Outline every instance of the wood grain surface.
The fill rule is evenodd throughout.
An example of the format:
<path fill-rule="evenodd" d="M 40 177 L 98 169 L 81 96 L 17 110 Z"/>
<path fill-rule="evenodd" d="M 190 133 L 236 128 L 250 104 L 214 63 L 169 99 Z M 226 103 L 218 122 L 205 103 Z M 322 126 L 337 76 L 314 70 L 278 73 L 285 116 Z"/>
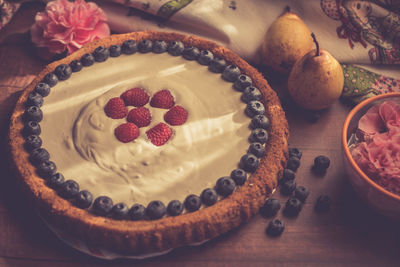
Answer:
<path fill-rule="evenodd" d="M 281 211 L 275 216 L 285 222 L 286 228 L 282 236 L 274 239 L 265 235 L 265 228 L 270 220 L 257 215 L 248 223 L 226 234 L 199 246 L 179 248 L 166 255 L 144 260 L 125 260 L 105 261 L 96 259 L 78 252 L 64 244 L 45 226 L 36 212 L 31 209 L 15 182 L 14 177 L 8 168 L 8 156 L 5 142 L 9 116 L 21 91 L 43 67 L 46 63 L 33 56 L 28 40 L 21 39 L 13 43 L 4 43 L 0 45 L 0 195 L 0 266 L 120 266 L 140 265 L 145 266 L 266 266 L 271 265 L 294 266 L 367 266 L 398 266 L 400 258 L 400 230 L 399 223 L 385 219 L 367 207 L 356 195 L 348 181 L 343 168 L 340 144 L 340 135 L 344 118 L 351 108 L 339 102 L 323 113 L 319 121 L 315 123 L 308 122 L 304 114 L 290 103 L 287 108 L 287 115 L 290 127 L 290 146 L 300 148 L 303 152 L 303 156 L 296 180 L 297 184 L 306 186 L 311 193 L 298 218 L 286 218 Z M 327 155 L 331 160 L 331 165 L 325 176 L 317 176 L 310 171 L 314 158 L 318 155 Z M 322 194 L 328 194 L 333 200 L 331 210 L 325 214 L 319 214 L 314 211 L 315 199 Z M 273 195 L 284 204 L 288 198 L 278 192 Z M 285 82 L 282 78 L 278 84 L 272 83 L 274 88 L 284 88 Z"/>

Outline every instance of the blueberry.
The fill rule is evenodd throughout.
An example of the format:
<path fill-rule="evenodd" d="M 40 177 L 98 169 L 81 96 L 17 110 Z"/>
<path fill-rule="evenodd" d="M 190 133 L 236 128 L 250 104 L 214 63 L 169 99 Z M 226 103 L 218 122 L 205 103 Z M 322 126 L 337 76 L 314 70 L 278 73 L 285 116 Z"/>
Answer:
<path fill-rule="evenodd" d="M 59 190 L 59 193 L 63 198 L 68 199 L 74 198 L 79 192 L 79 186 L 77 182 L 73 180 L 66 180 L 61 186 Z"/>
<path fill-rule="evenodd" d="M 35 91 L 32 91 L 28 96 L 26 104 L 27 107 L 31 106 L 35 106 L 40 107 L 43 105 L 43 98 L 40 94 Z"/>
<path fill-rule="evenodd" d="M 330 209 L 331 204 L 331 200 L 329 196 L 325 195 L 322 195 L 318 197 L 314 208 L 316 209 L 314 210 L 321 213 L 324 212 L 328 212 Z"/>
<path fill-rule="evenodd" d="M 132 206 L 129 211 L 129 215 L 130 219 L 135 221 L 137 220 L 141 220 L 145 218 L 145 214 L 146 208 L 142 205 L 137 203 L 133 205 Z"/>
<path fill-rule="evenodd" d="M 198 210 L 201 206 L 201 200 L 199 196 L 192 194 L 188 196 L 187 196 L 184 202 L 185 209 L 190 212 L 193 212 Z"/>
<path fill-rule="evenodd" d="M 290 169 L 294 171 L 295 171 L 299 168 L 300 164 L 300 159 L 298 157 L 292 156 L 290 157 L 288 158 L 290 159 L 288 159 L 286 168 Z"/>
<path fill-rule="evenodd" d="M 72 70 L 70 66 L 66 64 L 60 64 L 55 68 L 54 72 L 58 79 L 59 80 L 61 81 L 66 80 L 71 77 L 72 71 Z"/>
<path fill-rule="evenodd" d="M 215 58 L 210 62 L 209 69 L 210 71 L 216 73 L 222 73 L 226 66 L 226 61 L 222 58 Z"/>
<path fill-rule="evenodd" d="M 106 61 L 109 57 L 110 56 L 110 52 L 109 49 L 103 46 L 99 46 L 94 50 L 93 55 L 96 62 L 102 62 Z"/>
<path fill-rule="evenodd" d="M 57 190 L 58 189 L 59 189 L 64 182 L 64 176 L 60 173 L 56 173 L 47 179 L 47 185 L 52 188 Z"/>
<path fill-rule="evenodd" d="M 278 219 L 273 219 L 275 220 L 270 221 L 266 229 L 266 234 L 273 237 L 277 237 L 277 236 L 281 235 L 285 228 L 285 226 L 283 222 Z"/>
<path fill-rule="evenodd" d="M 268 135 L 267 131 L 261 128 L 258 128 L 253 130 L 249 138 L 250 141 L 253 142 L 257 142 L 262 144 L 266 143 L 268 139 Z"/>
<path fill-rule="evenodd" d="M 93 197 L 91 193 L 90 192 L 86 190 L 82 190 L 76 194 L 74 198 L 76 206 L 83 209 L 86 209 L 90 207 L 93 201 Z"/>
<path fill-rule="evenodd" d="M 243 185 L 245 182 L 247 178 L 246 172 L 244 170 L 240 169 L 235 169 L 231 172 L 230 176 L 235 182 L 236 185 Z"/>
<path fill-rule="evenodd" d="M 281 186 L 281 188 L 280 192 L 285 195 L 291 195 L 296 188 L 296 182 L 293 180 L 287 180 L 289 181 L 285 181 Z"/>
<path fill-rule="evenodd" d="M 163 217 L 166 213 L 166 208 L 162 201 L 154 200 L 156 201 L 151 201 L 148 205 L 146 209 L 146 215 L 151 219 L 159 219 Z"/>
<path fill-rule="evenodd" d="M 119 45 L 111 45 L 109 48 L 110 56 L 113 57 L 117 57 L 121 55 L 122 51 L 121 46 Z"/>
<path fill-rule="evenodd" d="M 42 83 L 44 83 L 48 85 L 49 87 L 53 87 L 58 83 L 58 79 L 57 76 L 53 73 L 50 73 L 46 74 L 42 81 Z M 44 96 L 46 95 L 41 95 Z M 39 91 L 38 93 L 40 93 Z"/>
<path fill-rule="evenodd" d="M 197 60 L 201 65 L 209 65 L 213 59 L 214 57 L 212 53 L 208 50 L 202 50 Z"/>
<path fill-rule="evenodd" d="M 94 210 L 95 214 L 102 216 L 107 216 L 111 210 L 113 206 L 113 203 L 112 199 L 106 196 L 100 196 L 95 199 L 92 208 L 93 206 L 93 212 Z"/>
<path fill-rule="evenodd" d="M 250 144 L 248 152 L 254 155 L 259 158 L 263 157 L 265 154 L 265 149 L 263 145 L 260 143 L 258 142 L 254 142 Z"/>
<path fill-rule="evenodd" d="M 296 198 L 292 197 L 288 199 L 285 205 L 285 207 L 283 211 L 284 214 L 289 217 L 294 217 L 298 215 L 302 208 L 302 204 L 301 201 Z"/>
<path fill-rule="evenodd" d="M 300 201 L 304 203 L 307 198 L 309 194 L 309 192 L 307 188 L 303 186 L 298 186 L 295 191 L 295 193 L 294 193 L 296 198 L 300 200 Z"/>
<path fill-rule="evenodd" d="M 252 118 L 257 115 L 261 115 L 265 113 L 265 108 L 263 104 L 259 101 L 250 101 L 247 105 L 245 111 L 246 115 Z"/>
<path fill-rule="evenodd" d="M 200 196 L 201 200 L 204 205 L 209 206 L 213 205 L 217 202 L 218 198 L 217 192 L 213 189 L 209 188 L 203 190 Z"/>
<path fill-rule="evenodd" d="M 115 204 L 112 208 L 110 212 L 110 216 L 115 219 L 121 220 L 126 219 L 129 213 L 129 209 L 127 205 L 124 203 L 120 202 L 120 203 Z"/>
<path fill-rule="evenodd" d="M 81 58 L 81 60 L 80 60 L 82 65 L 86 67 L 89 66 L 93 65 L 95 62 L 95 60 L 92 54 L 86 53 L 88 54 L 84 54 Z"/>
<path fill-rule="evenodd" d="M 242 74 L 240 75 L 239 75 L 234 84 L 234 88 L 237 90 L 242 92 L 243 91 L 248 87 L 252 85 L 252 80 L 249 76 Z"/>
<path fill-rule="evenodd" d="M 27 121 L 31 121 L 40 122 L 43 118 L 43 114 L 40 108 L 36 106 L 31 106 L 27 108 L 24 113 L 24 120 Z"/>
<path fill-rule="evenodd" d="M 318 155 L 314 160 L 314 164 L 313 169 L 316 171 L 322 172 L 326 171 L 326 170 L 330 165 L 330 159 L 327 157 L 323 155 Z"/>
<path fill-rule="evenodd" d="M 152 50 L 153 52 L 158 54 L 163 53 L 167 51 L 167 47 L 168 47 L 166 42 L 162 40 L 158 40 L 154 42 Z"/>
<path fill-rule="evenodd" d="M 251 128 L 253 129 L 260 128 L 264 129 L 268 129 L 270 125 L 270 121 L 269 120 L 265 115 L 261 114 L 253 117 L 251 121 Z"/>
<path fill-rule="evenodd" d="M 168 46 L 168 51 L 171 55 L 176 56 L 177 56 L 181 55 L 184 49 L 184 44 L 182 42 L 178 41 L 172 41 Z"/>
<path fill-rule="evenodd" d="M 274 216 L 278 212 L 281 207 L 279 200 L 273 198 L 269 198 L 260 209 L 260 214 L 264 217 L 270 217 Z"/>
<path fill-rule="evenodd" d="M 255 172 L 258 166 L 258 159 L 254 154 L 248 153 L 241 157 L 240 164 L 242 169 L 248 172 Z"/>
<path fill-rule="evenodd" d="M 83 67 L 82 63 L 78 60 L 74 60 L 68 65 L 70 65 L 72 72 L 80 72 L 78 71 L 82 70 Z"/>
<path fill-rule="evenodd" d="M 300 160 L 302 156 L 302 153 L 300 149 L 296 148 L 289 148 L 289 157 L 293 157 L 292 156 L 299 158 Z"/>
<path fill-rule="evenodd" d="M 147 53 L 152 51 L 153 42 L 151 40 L 145 39 L 143 40 L 142 40 L 138 43 L 137 48 L 138 46 L 138 51 L 142 53 Z"/>
<path fill-rule="evenodd" d="M 40 147 L 35 149 L 34 149 L 30 152 L 30 156 L 29 158 L 31 162 L 35 165 L 37 165 L 41 163 L 49 160 L 50 159 L 50 155 L 46 149 Z"/>
<path fill-rule="evenodd" d="M 26 137 L 25 142 L 25 147 L 27 150 L 28 151 L 32 151 L 34 149 L 41 147 L 42 143 L 42 139 L 37 135 L 30 135 Z"/>
<path fill-rule="evenodd" d="M 122 47 L 121 46 L 122 53 L 130 55 L 131 54 L 135 54 L 133 53 L 137 52 L 137 44 L 135 40 L 127 40 L 123 42 Z"/>
<path fill-rule="evenodd" d="M 222 75 L 222 77 L 226 80 L 230 82 L 235 82 L 238 77 L 241 73 L 240 74 L 240 70 L 237 66 L 233 65 L 229 65 L 223 70 Z"/>
<path fill-rule="evenodd" d="M 198 57 L 200 53 L 199 49 L 197 47 L 189 46 L 190 47 L 185 47 L 182 53 L 182 55 L 185 59 L 190 60 L 196 60 Z"/>
<path fill-rule="evenodd" d="M 279 180 L 279 184 L 281 184 L 285 183 L 285 182 L 290 180 L 294 180 L 296 176 L 296 173 L 293 171 L 289 169 L 284 169 L 283 172 L 281 179 Z"/>
<path fill-rule="evenodd" d="M 305 118 L 308 122 L 313 123 L 315 123 L 320 119 L 321 115 L 320 113 L 313 111 L 305 111 Z"/>
<path fill-rule="evenodd" d="M 45 179 L 47 179 L 49 178 L 57 172 L 57 168 L 54 162 L 50 161 L 44 161 L 37 164 L 37 169 L 39 176 Z"/>
<path fill-rule="evenodd" d="M 38 122 L 34 121 L 29 121 L 24 124 L 24 127 L 23 132 L 26 136 L 33 135 L 39 135 L 41 132 L 41 128 Z"/>
<path fill-rule="evenodd" d="M 47 97 L 45 96 L 49 95 L 50 91 L 50 86 L 46 83 L 40 82 L 42 83 L 38 83 L 35 87 L 34 91 L 39 94 L 43 97 Z"/>
<path fill-rule="evenodd" d="M 246 103 L 248 103 L 251 101 L 260 100 L 262 99 L 262 95 L 258 88 L 257 88 L 253 86 L 250 86 L 245 88 L 241 97 L 241 100 Z"/>
<path fill-rule="evenodd" d="M 222 177 L 218 179 L 216 185 L 216 190 L 218 194 L 224 197 L 225 197 L 231 194 L 234 190 L 236 185 L 233 179 L 229 177 Z"/>
<path fill-rule="evenodd" d="M 170 201 L 167 207 L 167 211 L 170 216 L 176 216 L 180 215 L 183 211 L 183 204 L 178 200 L 174 200 Z"/>

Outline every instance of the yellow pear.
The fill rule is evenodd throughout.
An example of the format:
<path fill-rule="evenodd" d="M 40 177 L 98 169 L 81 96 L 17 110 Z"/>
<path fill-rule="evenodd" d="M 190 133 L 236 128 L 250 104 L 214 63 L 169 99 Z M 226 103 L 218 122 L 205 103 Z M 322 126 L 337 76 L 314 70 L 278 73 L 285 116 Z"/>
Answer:
<path fill-rule="evenodd" d="M 294 65 L 290 73 L 288 81 L 288 91 L 295 102 L 300 106 L 306 109 L 313 110 L 320 110 L 328 107 L 334 103 L 341 95 L 344 83 L 344 77 L 342 68 L 338 61 L 328 52 L 319 48 L 318 42 L 317 42 L 313 33 L 312 36 L 317 47 L 306 54 L 298 61 Z"/>
<path fill-rule="evenodd" d="M 285 74 L 289 74 L 290 71 L 295 62 L 301 58 L 305 54 L 313 48 L 313 42 L 310 36 L 311 32 L 301 18 L 296 14 L 290 11 L 290 7 L 287 7 L 285 12 L 271 24 L 264 38 L 262 46 L 262 58 L 263 64 L 269 66 L 273 69 Z"/>

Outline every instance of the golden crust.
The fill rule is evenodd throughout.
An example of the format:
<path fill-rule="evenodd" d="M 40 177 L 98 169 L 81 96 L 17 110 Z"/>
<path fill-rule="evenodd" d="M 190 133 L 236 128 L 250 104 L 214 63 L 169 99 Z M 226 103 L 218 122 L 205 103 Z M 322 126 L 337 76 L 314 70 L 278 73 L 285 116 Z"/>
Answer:
<path fill-rule="evenodd" d="M 114 35 L 109 38 L 93 42 L 71 55 L 46 67 L 25 90 L 18 101 L 11 117 L 9 136 L 9 146 L 11 157 L 11 162 L 17 176 L 26 192 L 32 199 L 34 204 L 42 216 L 52 225 L 75 237 L 85 240 L 89 243 L 122 254 L 137 255 L 163 251 L 168 249 L 206 240 L 228 231 L 246 221 L 258 212 L 259 208 L 277 185 L 277 177 L 281 172 L 286 161 L 287 153 L 288 126 L 278 98 L 261 74 L 233 52 L 214 43 L 197 37 L 171 33 L 149 32 L 137 32 L 129 34 Z M 24 139 L 21 133 L 23 128 L 22 116 L 24 112 L 24 104 L 29 94 L 48 72 L 52 72 L 58 64 L 67 63 L 80 58 L 83 54 L 91 52 L 100 45 L 108 47 L 113 44 L 120 44 L 129 39 L 134 39 L 139 41 L 143 39 L 171 41 L 176 40 L 182 41 L 186 46 L 190 45 L 209 50 L 216 55 L 239 67 L 243 73 L 251 77 L 255 86 L 259 88 L 263 95 L 263 101 L 266 107 L 266 114 L 270 120 L 269 138 L 266 148 L 266 156 L 260 160 L 259 166 L 256 172 L 252 174 L 243 186 L 237 188 L 233 194 L 211 206 L 195 212 L 173 217 L 167 217 L 152 221 L 120 221 L 95 215 L 85 210 L 77 208 L 68 201 L 58 196 L 56 192 L 47 186 L 44 181 L 35 173 L 35 169 L 28 160 L 28 154 L 24 149 Z"/>

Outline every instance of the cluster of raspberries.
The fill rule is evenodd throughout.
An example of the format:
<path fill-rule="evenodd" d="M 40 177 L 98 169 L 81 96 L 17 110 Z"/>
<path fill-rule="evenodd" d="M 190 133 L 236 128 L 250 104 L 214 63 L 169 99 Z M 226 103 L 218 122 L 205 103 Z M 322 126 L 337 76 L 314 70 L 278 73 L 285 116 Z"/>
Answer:
<path fill-rule="evenodd" d="M 160 122 L 150 129 L 146 131 L 147 138 L 156 146 L 162 146 L 169 140 L 173 132 L 169 125 L 174 126 L 181 125 L 186 122 L 188 115 L 187 110 L 181 106 L 175 105 L 175 101 L 169 90 L 164 89 L 155 93 L 151 99 L 148 93 L 143 88 L 133 88 L 126 91 L 119 97 L 111 98 L 107 103 L 104 109 L 107 116 L 113 119 L 119 119 L 126 118 L 127 122 L 122 124 L 115 128 L 114 133 L 117 139 L 123 143 L 127 143 L 132 141 L 139 137 L 140 133 L 139 128 L 149 126 L 151 122 L 151 113 L 149 109 L 143 106 L 150 102 L 150 106 L 155 108 L 168 109 L 168 110 L 164 115 L 164 119 L 166 123 Z M 128 111 L 128 106 L 132 106 L 135 107 Z"/>

